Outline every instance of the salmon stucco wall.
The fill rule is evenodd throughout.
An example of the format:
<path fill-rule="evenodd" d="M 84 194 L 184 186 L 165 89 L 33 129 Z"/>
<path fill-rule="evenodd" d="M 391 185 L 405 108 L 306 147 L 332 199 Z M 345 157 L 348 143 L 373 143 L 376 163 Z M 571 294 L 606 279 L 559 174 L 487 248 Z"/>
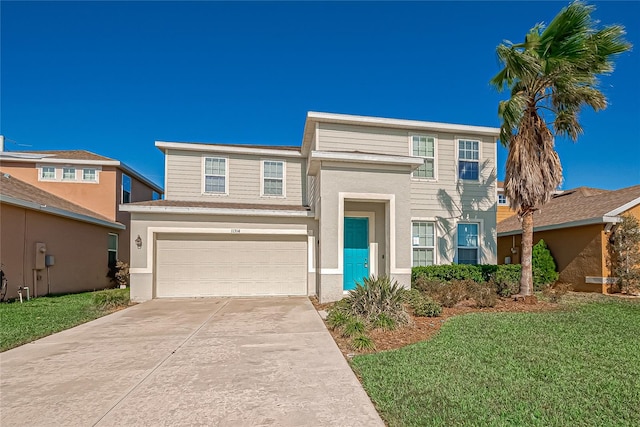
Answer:
<path fill-rule="evenodd" d="M 587 226 L 566 228 L 539 232 L 534 232 L 534 244 L 543 239 L 547 244 L 555 260 L 560 274 L 559 281 L 573 284 L 575 291 L 596 292 L 602 292 L 602 284 L 588 284 L 584 281 L 587 276 L 606 277 L 606 255 L 604 251 L 606 247 L 603 243 L 603 224 L 596 224 Z M 498 264 L 504 264 L 506 257 L 511 256 L 511 262 L 515 264 L 520 263 L 521 243 L 521 235 L 516 235 L 514 247 L 514 236 L 503 236 L 498 238 Z M 516 254 L 512 253 L 511 247 L 516 248 Z"/>
<path fill-rule="evenodd" d="M 31 295 L 43 296 L 49 292 L 53 294 L 77 292 L 91 290 L 102 289 L 112 286 L 106 275 L 108 271 L 108 234 L 117 230 L 27 209 L 2 203 L 0 207 L 0 217 L 2 221 L 0 232 L 0 252 L 3 271 L 7 274 L 8 284 L 7 298 L 17 298 L 19 286 L 29 286 Z M 47 270 L 38 270 L 35 285 L 33 271 L 35 264 L 36 246 L 37 242 L 46 243 L 46 254 L 55 256 L 55 264 L 49 268 L 49 274 L 47 279 Z"/>

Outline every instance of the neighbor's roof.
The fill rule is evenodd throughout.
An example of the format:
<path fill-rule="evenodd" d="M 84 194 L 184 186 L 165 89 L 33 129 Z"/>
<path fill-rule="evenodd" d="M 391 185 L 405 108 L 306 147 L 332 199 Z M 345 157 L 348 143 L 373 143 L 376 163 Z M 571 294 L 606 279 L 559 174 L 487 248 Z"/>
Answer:
<path fill-rule="evenodd" d="M 272 216 L 309 216 L 309 208 L 299 205 L 259 204 L 197 201 L 156 200 L 154 201 L 145 201 L 120 205 L 120 210 L 132 212 L 157 213 L 177 213 L 200 214 L 222 214 Z"/>
<path fill-rule="evenodd" d="M 125 164 L 117 160 L 103 156 L 84 150 L 40 150 L 38 151 L 21 151 L 17 152 L 5 151 L 0 152 L 0 160 L 20 162 L 29 162 L 56 163 L 58 164 L 71 163 L 93 165 L 105 165 L 118 167 L 128 174 L 149 186 L 155 191 L 159 193 L 163 193 L 163 189 L 152 181 Z"/>
<path fill-rule="evenodd" d="M 564 228 L 598 223 L 619 222 L 618 215 L 635 206 L 640 204 L 640 185 L 634 186 L 612 191 L 585 187 L 581 187 L 555 195 L 552 199 L 539 210 L 534 213 L 534 231 L 542 231 L 551 229 Z M 498 236 L 520 234 L 522 225 L 516 214 L 502 221 L 497 226 Z"/>
<path fill-rule="evenodd" d="M 113 222 L 106 217 L 89 210 L 20 180 L 9 175 L 0 172 L 0 201 L 5 203 L 72 219 L 96 224 L 115 229 L 125 229 L 125 226 L 119 223 Z"/>

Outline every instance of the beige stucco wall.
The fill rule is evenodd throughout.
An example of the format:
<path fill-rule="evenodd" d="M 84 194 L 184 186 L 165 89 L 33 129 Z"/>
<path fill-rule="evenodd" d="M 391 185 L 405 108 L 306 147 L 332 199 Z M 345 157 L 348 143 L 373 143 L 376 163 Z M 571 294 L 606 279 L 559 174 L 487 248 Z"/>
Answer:
<path fill-rule="evenodd" d="M 17 298 L 17 288 L 22 285 L 30 287 L 31 293 L 41 296 L 47 293 L 47 270 L 38 271 L 36 283 L 34 285 L 33 270 L 35 263 L 35 247 L 37 242 L 45 243 L 47 250 L 46 254 L 55 256 L 55 265 L 49 268 L 50 293 L 66 293 L 107 288 L 111 286 L 107 274 L 108 252 L 108 233 L 117 231 L 104 227 L 27 209 L 2 203 L 0 207 L 1 226 L 0 231 L 0 253 L 2 257 L 3 269 L 7 275 L 9 283 L 7 298 Z"/>
<path fill-rule="evenodd" d="M 212 202 L 299 205 L 303 204 L 303 186 L 307 185 L 305 176 L 306 168 L 304 160 L 299 158 L 223 153 L 219 154 L 176 150 L 167 150 L 165 161 L 167 170 L 165 196 L 167 200 L 203 201 Z M 208 194 L 203 194 L 203 157 L 223 157 L 228 159 L 227 165 L 228 171 L 228 195 Z M 286 164 L 285 187 L 285 197 L 261 196 L 261 160 L 271 160 L 282 161 Z"/>

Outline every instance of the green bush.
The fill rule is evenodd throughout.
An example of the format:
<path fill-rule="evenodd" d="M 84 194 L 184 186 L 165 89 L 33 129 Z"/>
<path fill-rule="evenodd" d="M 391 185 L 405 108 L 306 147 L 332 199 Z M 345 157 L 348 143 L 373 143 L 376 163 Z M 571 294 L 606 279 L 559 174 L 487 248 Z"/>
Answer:
<path fill-rule="evenodd" d="M 454 305 L 468 297 L 468 287 L 477 282 L 470 280 L 452 280 L 448 282 L 440 280 L 427 280 L 420 278 L 415 283 L 416 288 L 424 292 L 429 297 L 436 301 L 444 307 L 453 307 Z"/>
<path fill-rule="evenodd" d="M 493 307 L 496 305 L 498 298 L 496 291 L 496 286 L 493 280 L 488 281 L 490 282 L 479 283 L 471 282 L 473 283 L 468 283 L 467 288 L 469 297 L 475 301 L 477 307 L 483 308 L 486 307 Z"/>
<path fill-rule="evenodd" d="M 378 277 L 364 278 L 362 283 L 357 283 L 355 289 L 350 291 L 345 300 L 346 311 L 353 316 L 362 320 L 365 324 L 370 326 L 383 313 L 397 324 L 404 324 L 408 323 L 409 318 L 403 303 L 403 297 L 404 289 L 396 280 L 392 283 L 389 277 L 382 276 Z"/>
<path fill-rule="evenodd" d="M 405 300 L 412 310 L 414 315 L 420 317 L 438 317 L 442 311 L 442 306 L 436 302 L 434 300 L 418 289 L 414 288 L 405 292 Z"/>
<path fill-rule="evenodd" d="M 451 264 L 449 265 L 439 265 L 415 267 L 412 270 L 412 282 L 414 282 L 418 279 L 446 281 L 448 282 L 454 280 L 472 280 L 478 282 L 484 281 L 485 277 L 483 273 L 483 269 L 491 268 L 478 265 L 456 264 Z"/>
<path fill-rule="evenodd" d="M 388 330 L 392 330 L 396 329 L 397 325 L 396 321 L 390 317 L 385 313 L 380 313 L 376 319 L 372 323 L 372 327 L 378 329 Z"/>
<path fill-rule="evenodd" d="M 92 302 L 95 307 L 101 310 L 110 310 L 128 306 L 130 302 L 129 291 L 128 289 L 109 289 L 107 290 L 97 291 L 92 294 Z"/>
<path fill-rule="evenodd" d="M 351 317 L 347 322 L 342 329 L 342 335 L 345 337 L 352 337 L 364 334 L 366 329 L 364 324 L 361 320 Z"/>
<path fill-rule="evenodd" d="M 550 302 L 555 303 L 559 302 L 566 293 L 572 289 L 572 285 L 568 283 L 556 283 L 545 286 L 542 290 L 543 295 L 547 298 Z"/>
<path fill-rule="evenodd" d="M 544 240 L 540 240 L 537 244 L 533 246 L 532 263 L 534 290 L 539 291 L 546 285 L 553 284 L 558 280 L 559 274 L 556 269 L 556 264 L 553 257 Z"/>
<path fill-rule="evenodd" d="M 507 264 L 503 265 L 498 265 L 496 270 L 492 275 L 490 280 L 493 280 L 497 294 L 503 297 L 508 298 L 515 294 L 519 293 L 521 272 L 521 265 L 517 264 Z"/>
<path fill-rule="evenodd" d="M 359 335 L 354 337 L 351 343 L 351 347 L 355 350 L 360 351 L 375 350 L 375 344 L 371 338 L 365 335 Z"/>

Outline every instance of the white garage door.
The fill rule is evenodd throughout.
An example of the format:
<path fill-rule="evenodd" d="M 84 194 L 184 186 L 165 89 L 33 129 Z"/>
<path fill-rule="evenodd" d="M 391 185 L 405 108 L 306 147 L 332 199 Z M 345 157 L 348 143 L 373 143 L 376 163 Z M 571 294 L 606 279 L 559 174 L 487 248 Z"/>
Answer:
<path fill-rule="evenodd" d="M 242 296 L 291 295 L 307 295 L 307 243 L 306 236 L 181 235 L 160 234 L 156 242 L 156 297 Z"/>

